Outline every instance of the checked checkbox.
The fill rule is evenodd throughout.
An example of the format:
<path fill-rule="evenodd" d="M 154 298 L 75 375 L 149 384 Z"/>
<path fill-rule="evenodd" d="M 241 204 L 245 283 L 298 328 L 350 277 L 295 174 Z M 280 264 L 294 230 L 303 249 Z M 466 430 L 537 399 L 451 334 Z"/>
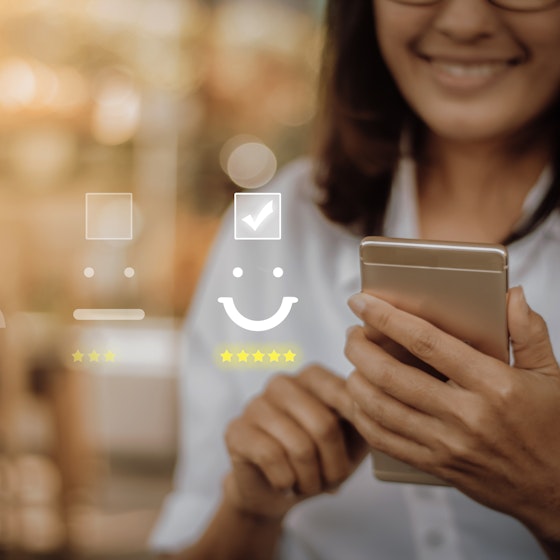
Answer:
<path fill-rule="evenodd" d="M 281 240 L 281 193 L 236 193 L 234 200 L 234 238 L 238 240 Z"/>

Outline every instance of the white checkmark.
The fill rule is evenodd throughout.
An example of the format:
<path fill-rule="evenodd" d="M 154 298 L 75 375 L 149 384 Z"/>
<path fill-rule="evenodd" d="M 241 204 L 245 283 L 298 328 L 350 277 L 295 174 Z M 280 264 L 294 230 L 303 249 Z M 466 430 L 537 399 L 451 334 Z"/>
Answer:
<path fill-rule="evenodd" d="M 255 231 L 256 231 L 267 217 L 273 213 L 273 201 L 271 200 L 260 210 L 255 218 L 250 214 L 242 218 L 243 223 L 244 222 Z"/>

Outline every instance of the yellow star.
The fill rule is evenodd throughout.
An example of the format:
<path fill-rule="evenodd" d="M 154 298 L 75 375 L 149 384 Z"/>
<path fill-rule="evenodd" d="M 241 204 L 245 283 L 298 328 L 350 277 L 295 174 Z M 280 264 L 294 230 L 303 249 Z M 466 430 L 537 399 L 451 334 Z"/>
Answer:
<path fill-rule="evenodd" d="M 270 362 L 279 362 L 279 360 L 280 354 L 274 350 L 268 354 Z"/>
<path fill-rule="evenodd" d="M 261 353 L 260 350 L 257 350 L 256 352 L 252 354 L 253 358 L 254 358 L 254 362 L 263 362 L 263 357 L 264 359 L 265 354 Z"/>
<path fill-rule="evenodd" d="M 231 362 L 233 354 L 231 353 L 226 349 L 223 353 L 220 354 L 220 355 L 222 359 L 222 363 L 227 362 Z"/>
<path fill-rule="evenodd" d="M 84 354 L 79 351 L 79 349 L 74 353 L 72 354 L 73 360 L 73 362 L 83 362 L 83 358 Z"/>
<path fill-rule="evenodd" d="M 114 362 L 115 360 L 115 354 L 111 351 L 107 351 L 104 355 L 105 361 L 108 362 Z"/>
<path fill-rule="evenodd" d="M 99 362 L 99 356 L 101 355 L 94 350 L 92 350 L 92 352 L 88 354 L 89 360 L 91 362 Z"/>
<path fill-rule="evenodd" d="M 286 362 L 294 362 L 296 356 L 295 352 L 294 354 L 291 350 L 287 350 L 289 351 L 283 354 Z"/>
<path fill-rule="evenodd" d="M 238 361 L 241 362 L 247 362 L 249 354 L 242 350 L 241 352 L 237 353 Z"/>

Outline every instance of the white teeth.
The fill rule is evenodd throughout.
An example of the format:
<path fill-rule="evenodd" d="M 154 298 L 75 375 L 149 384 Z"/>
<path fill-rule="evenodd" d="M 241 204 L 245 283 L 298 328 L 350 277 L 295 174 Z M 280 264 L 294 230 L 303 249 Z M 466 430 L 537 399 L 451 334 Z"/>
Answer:
<path fill-rule="evenodd" d="M 506 67 L 506 64 L 501 62 L 495 63 L 473 64 L 466 64 L 443 62 L 434 62 L 433 63 L 437 68 L 450 75 L 456 77 L 486 77 L 494 75 Z"/>

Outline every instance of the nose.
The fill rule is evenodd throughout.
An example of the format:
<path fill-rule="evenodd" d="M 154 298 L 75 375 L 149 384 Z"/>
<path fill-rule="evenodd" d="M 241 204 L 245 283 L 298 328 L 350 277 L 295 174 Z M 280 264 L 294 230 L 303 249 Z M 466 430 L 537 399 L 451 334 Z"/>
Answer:
<path fill-rule="evenodd" d="M 434 27 L 438 32 L 455 41 L 463 43 L 474 43 L 492 36 L 498 28 L 500 23 L 498 9 L 486 0 L 445 0 L 440 6 L 434 21 Z"/>

